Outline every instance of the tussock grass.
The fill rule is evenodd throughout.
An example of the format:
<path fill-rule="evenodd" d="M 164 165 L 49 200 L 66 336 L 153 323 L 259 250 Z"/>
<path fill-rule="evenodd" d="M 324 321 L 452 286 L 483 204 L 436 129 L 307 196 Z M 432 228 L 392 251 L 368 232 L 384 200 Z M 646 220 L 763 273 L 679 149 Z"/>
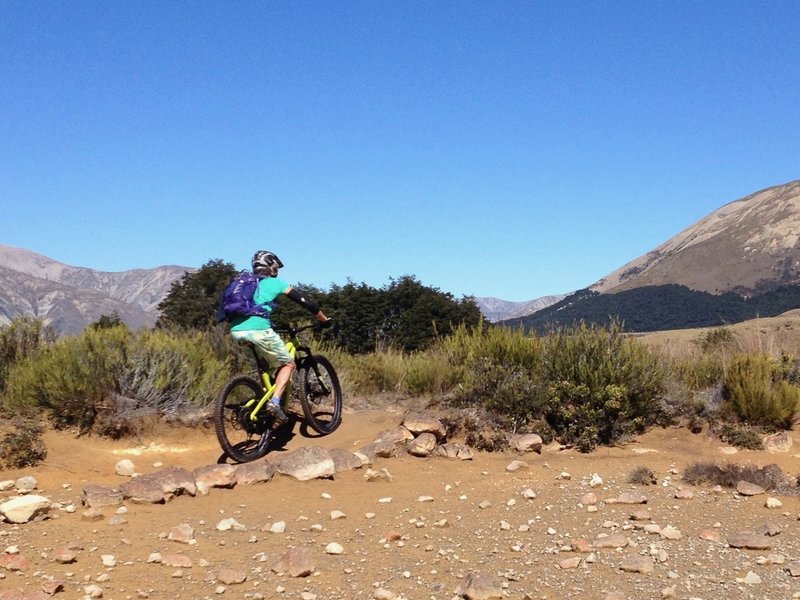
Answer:
<path fill-rule="evenodd" d="M 797 412 L 800 399 L 800 387 L 788 380 L 790 374 L 791 366 L 787 360 L 779 362 L 766 355 L 757 354 L 753 355 L 738 355 L 732 360 L 723 377 L 723 397 L 725 401 L 723 408 L 741 422 L 772 428 L 786 429 L 790 427 Z"/>
<path fill-rule="evenodd" d="M 657 484 L 657 480 L 653 471 L 649 468 L 642 466 L 638 466 L 632 470 L 627 479 L 627 482 L 631 484 L 644 486 Z"/>

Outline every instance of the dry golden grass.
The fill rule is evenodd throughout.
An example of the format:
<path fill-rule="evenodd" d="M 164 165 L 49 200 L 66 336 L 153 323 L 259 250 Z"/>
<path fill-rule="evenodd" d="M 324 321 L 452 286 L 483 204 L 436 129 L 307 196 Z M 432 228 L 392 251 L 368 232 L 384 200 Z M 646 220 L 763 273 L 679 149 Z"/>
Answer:
<path fill-rule="evenodd" d="M 800 356 L 800 310 L 793 310 L 776 317 L 755 319 L 723 327 L 731 332 L 735 341 L 737 351 L 749 354 L 764 354 L 772 356 L 779 356 L 783 353 L 793 356 Z M 638 335 L 638 339 L 645 344 L 664 353 L 666 356 L 687 358 L 701 353 L 703 341 L 709 333 L 720 327 L 690 329 L 662 331 Z"/>

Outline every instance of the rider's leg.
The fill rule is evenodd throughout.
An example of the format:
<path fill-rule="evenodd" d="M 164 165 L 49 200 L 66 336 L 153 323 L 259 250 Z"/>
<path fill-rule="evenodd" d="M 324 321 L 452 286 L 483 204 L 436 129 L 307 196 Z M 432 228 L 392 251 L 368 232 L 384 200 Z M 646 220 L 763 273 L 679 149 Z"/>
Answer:
<path fill-rule="evenodd" d="M 275 390 L 273 395 L 273 399 L 283 399 L 287 386 L 295 369 L 295 363 L 292 361 L 278 368 L 275 379 Z"/>
<path fill-rule="evenodd" d="M 275 379 L 276 388 L 273 394 L 272 400 L 267 407 L 268 411 L 274 415 L 277 425 L 281 425 L 288 420 L 280 405 L 280 401 L 286 389 L 294 368 L 294 361 L 288 349 L 282 339 L 272 329 L 241 332 L 235 332 L 238 338 L 244 339 L 253 344 L 259 357 L 265 359 L 269 365 L 276 368 Z"/>

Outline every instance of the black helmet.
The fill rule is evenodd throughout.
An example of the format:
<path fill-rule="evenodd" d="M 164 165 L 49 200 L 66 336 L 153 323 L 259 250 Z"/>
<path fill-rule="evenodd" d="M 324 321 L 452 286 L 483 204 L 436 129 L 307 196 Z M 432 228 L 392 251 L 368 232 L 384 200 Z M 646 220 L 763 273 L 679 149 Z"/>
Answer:
<path fill-rule="evenodd" d="M 268 275 L 273 274 L 279 268 L 283 268 L 283 263 L 274 253 L 262 250 L 255 253 L 252 259 L 252 268 L 255 273 L 259 274 Z"/>

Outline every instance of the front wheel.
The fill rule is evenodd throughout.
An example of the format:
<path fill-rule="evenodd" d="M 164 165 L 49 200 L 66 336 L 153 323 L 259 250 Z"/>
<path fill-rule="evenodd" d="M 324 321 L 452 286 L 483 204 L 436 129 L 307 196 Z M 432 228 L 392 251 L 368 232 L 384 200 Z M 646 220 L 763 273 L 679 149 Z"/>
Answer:
<path fill-rule="evenodd" d="M 262 410 L 256 421 L 251 418 L 251 413 L 256 404 L 265 393 L 260 383 L 251 377 L 244 375 L 240 375 L 231 379 L 222 390 L 216 402 L 214 413 L 214 421 L 217 438 L 224 452 L 233 460 L 240 463 L 255 460 L 267 454 L 274 429 L 267 411 Z"/>
<path fill-rule="evenodd" d="M 330 361 L 324 356 L 314 355 L 303 362 L 298 374 L 300 386 L 300 401 L 306 421 L 311 428 L 322 435 L 330 434 L 340 425 L 342 416 L 342 393 L 338 377 Z"/>

